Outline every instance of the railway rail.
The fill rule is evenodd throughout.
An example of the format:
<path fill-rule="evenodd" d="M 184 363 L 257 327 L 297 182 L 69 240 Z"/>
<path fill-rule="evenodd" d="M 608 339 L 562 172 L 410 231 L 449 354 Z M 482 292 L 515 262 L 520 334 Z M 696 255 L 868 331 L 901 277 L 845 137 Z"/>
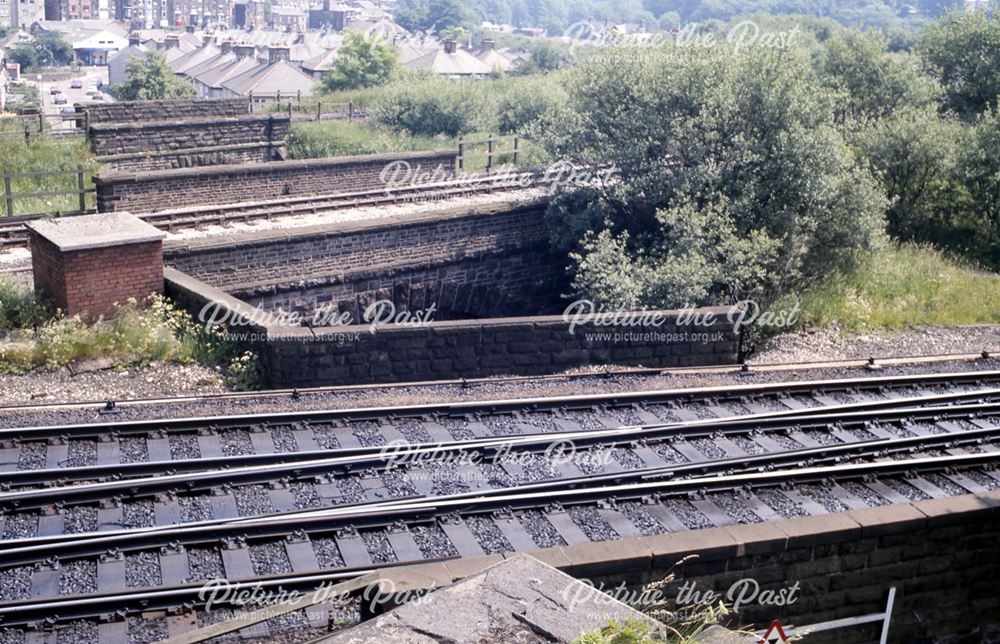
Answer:
<path fill-rule="evenodd" d="M 92 619 L 107 627 L 123 617 L 183 612 L 204 602 L 203 582 L 219 576 L 251 588 L 305 589 L 404 564 L 818 514 L 1000 489 L 1000 372 L 991 371 L 558 397 L 262 415 L 116 422 L 0 430 L 0 456 L 25 443 L 61 448 L 78 439 L 106 445 L 125 437 L 165 436 L 280 427 L 306 432 L 325 425 L 340 441 L 330 449 L 208 456 L 118 464 L 105 462 L 40 469 L 6 468 L 0 475 L 0 628 L 41 628 Z M 586 456 L 602 450 L 615 456 L 592 468 L 586 460 L 560 459 L 552 445 L 568 445 Z M 468 487 L 430 483 L 437 476 L 457 482 L 464 468 L 480 477 Z M 72 517 L 78 508 L 97 519 L 86 526 Z M 244 506 L 233 501 L 243 493 L 266 502 Z M 131 509 L 143 505 L 151 515 L 139 522 Z M 209 511 L 182 513 L 188 502 Z M 400 431 L 407 423 L 424 431 Z M 388 490 L 390 480 L 407 482 Z"/>
<path fill-rule="evenodd" d="M 272 220 L 276 218 L 364 207 L 435 201 L 499 192 L 523 190 L 525 185 L 542 186 L 547 185 L 547 179 L 538 171 L 529 171 L 468 177 L 448 181 L 319 195 L 169 209 L 146 213 L 132 213 L 148 223 L 168 232 L 211 225 L 227 225 L 235 222 L 246 223 L 259 220 Z M 26 223 L 42 216 L 27 216 L 0 220 L 0 248 L 25 245 L 27 239 Z"/>

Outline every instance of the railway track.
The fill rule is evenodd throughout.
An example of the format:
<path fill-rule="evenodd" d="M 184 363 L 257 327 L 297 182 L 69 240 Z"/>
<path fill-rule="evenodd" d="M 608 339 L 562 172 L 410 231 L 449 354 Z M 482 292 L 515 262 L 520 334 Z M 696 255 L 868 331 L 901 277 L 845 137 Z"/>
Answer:
<path fill-rule="evenodd" d="M 174 435 L 214 436 L 211 432 L 285 429 L 330 434 L 339 442 L 326 449 L 258 452 L 129 463 L 97 462 L 43 469 L 16 469 L 7 459 L 0 485 L 0 628 L 23 629 L 91 619 L 94 637 L 142 614 L 155 621 L 161 637 L 183 627 L 167 616 L 197 604 L 203 583 L 216 577 L 269 587 L 308 588 L 405 563 L 580 543 L 833 512 L 1000 489 L 1000 371 L 762 385 L 317 412 L 3 429 L 4 450 L 39 443 L 61 448 L 75 440 L 167 440 Z"/>
<path fill-rule="evenodd" d="M 441 182 L 320 195 L 170 209 L 147 213 L 132 213 L 150 224 L 168 232 L 211 225 L 226 225 L 237 222 L 242 223 L 292 216 L 364 207 L 445 200 L 489 193 L 523 190 L 523 184 L 544 185 L 544 178 L 537 170 L 509 174 L 487 175 Z M 0 219 L 0 248 L 22 246 L 27 242 L 26 222 L 42 218 L 42 216 L 26 216 Z"/>

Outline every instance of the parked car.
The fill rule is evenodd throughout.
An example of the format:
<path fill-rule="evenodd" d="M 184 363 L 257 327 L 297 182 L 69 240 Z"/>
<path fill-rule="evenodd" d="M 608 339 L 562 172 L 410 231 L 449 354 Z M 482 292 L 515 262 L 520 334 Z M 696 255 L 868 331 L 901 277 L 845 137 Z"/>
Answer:
<path fill-rule="evenodd" d="M 92 100 L 100 101 L 104 101 L 104 96 L 101 92 L 97 92 L 92 95 Z"/>
<path fill-rule="evenodd" d="M 75 79 L 71 81 L 70 87 L 76 89 L 82 88 L 83 86 L 82 80 L 78 79 Z"/>
<path fill-rule="evenodd" d="M 67 104 L 68 100 L 66 96 L 62 94 L 58 94 L 53 100 L 53 103 L 57 105 Z"/>
<path fill-rule="evenodd" d="M 76 110 L 75 107 L 71 106 L 65 106 L 67 107 L 63 107 L 60 111 L 60 114 L 65 115 L 71 115 L 76 114 Z"/>
<path fill-rule="evenodd" d="M 100 93 L 99 92 L 96 87 L 92 86 L 86 90 L 86 95 L 91 96 L 96 95 L 94 94 Z"/>
<path fill-rule="evenodd" d="M 59 94 L 61 93 L 61 89 L 60 88 L 56 86 L 52 86 L 50 89 L 50 94 L 53 95 Z"/>

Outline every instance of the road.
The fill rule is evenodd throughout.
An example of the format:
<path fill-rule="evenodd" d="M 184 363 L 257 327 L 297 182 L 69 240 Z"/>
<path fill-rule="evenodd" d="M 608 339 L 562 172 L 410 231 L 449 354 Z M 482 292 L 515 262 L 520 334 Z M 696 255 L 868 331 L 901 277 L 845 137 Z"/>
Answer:
<path fill-rule="evenodd" d="M 107 94 L 108 72 L 107 67 L 83 67 L 78 75 L 73 77 L 82 81 L 82 88 L 70 88 L 73 78 L 62 81 L 35 83 L 40 85 L 39 90 L 42 101 L 43 111 L 46 116 L 54 116 L 59 114 L 61 109 L 68 107 L 72 107 L 74 103 L 92 100 L 86 93 L 91 81 L 97 80 L 105 101 L 114 100 Z M 56 96 L 50 93 L 53 86 L 58 87 L 67 99 L 67 103 L 61 105 L 53 103 Z M 49 120 L 58 129 L 70 129 L 74 128 L 72 120 L 58 125 L 54 119 Z"/>

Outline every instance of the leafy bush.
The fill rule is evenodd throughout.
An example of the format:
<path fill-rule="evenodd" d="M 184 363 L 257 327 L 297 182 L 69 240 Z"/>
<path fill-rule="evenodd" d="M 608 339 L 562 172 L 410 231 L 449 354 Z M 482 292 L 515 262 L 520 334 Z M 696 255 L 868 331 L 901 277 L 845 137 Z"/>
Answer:
<path fill-rule="evenodd" d="M 480 95 L 474 83 L 455 83 L 442 79 L 415 84 L 396 84 L 388 87 L 373 107 L 372 116 L 380 123 L 398 131 L 404 131 L 417 136 L 431 136 L 439 134 L 456 136 L 477 130 L 482 122 L 483 110 L 479 100 Z"/>
<path fill-rule="evenodd" d="M 290 157 L 294 159 L 317 158 L 388 152 L 426 150 L 451 145 L 451 140 L 424 136 L 418 137 L 394 132 L 384 127 L 339 121 L 340 122 L 324 122 L 294 123 L 287 140 L 287 147 Z"/>
<path fill-rule="evenodd" d="M 537 127 L 544 127 L 558 118 L 561 109 L 567 100 L 567 93 L 558 83 L 548 78 L 542 77 L 529 79 L 518 85 L 514 91 L 506 92 L 497 103 L 496 125 L 498 131 L 505 134 L 524 133 Z"/>

